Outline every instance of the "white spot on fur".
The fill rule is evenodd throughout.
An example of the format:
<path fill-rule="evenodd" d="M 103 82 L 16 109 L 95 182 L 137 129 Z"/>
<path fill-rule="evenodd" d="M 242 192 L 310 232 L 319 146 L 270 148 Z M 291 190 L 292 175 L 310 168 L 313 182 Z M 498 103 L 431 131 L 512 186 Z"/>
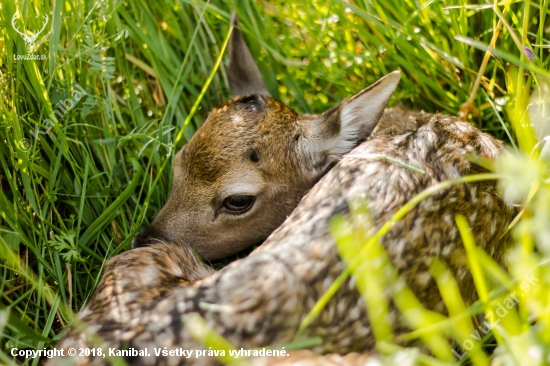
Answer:
<path fill-rule="evenodd" d="M 119 278 L 118 285 L 119 286 L 122 288 L 126 287 L 132 284 L 134 280 L 135 279 L 125 278 L 127 277 L 120 279 Z"/>
<path fill-rule="evenodd" d="M 348 337 L 345 338 L 340 342 L 343 347 L 349 347 L 349 346 L 351 343 L 351 339 Z"/>
<path fill-rule="evenodd" d="M 323 291 L 327 291 L 328 289 L 331 285 L 333 281 L 331 278 L 327 277 L 323 282 Z"/>
<path fill-rule="evenodd" d="M 168 264 L 169 268 L 168 269 L 172 275 L 176 276 L 177 277 L 183 277 L 183 273 L 181 268 L 173 263 L 171 260 Z"/>
<path fill-rule="evenodd" d="M 346 305 L 347 305 L 345 301 L 343 300 L 341 300 L 338 304 L 337 308 L 337 312 L 340 314 L 346 314 L 347 312 Z"/>
<path fill-rule="evenodd" d="M 81 319 L 82 319 L 92 313 L 90 309 L 87 307 L 79 314 L 78 318 Z"/>
<path fill-rule="evenodd" d="M 460 176 L 460 174 L 456 166 L 454 165 L 449 165 L 444 168 L 448 178 L 451 179 L 459 178 Z"/>
<path fill-rule="evenodd" d="M 491 236 L 494 236 L 496 232 L 496 222 L 494 221 L 491 222 L 491 226 L 490 233 L 491 231 Z"/>
<path fill-rule="evenodd" d="M 255 331 L 256 319 L 257 318 L 254 314 L 250 314 L 246 319 L 246 329 L 249 333 L 253 333 Z"/>
<path fill-rule="evenodd" d="M 101 329 L 101 325 L 89 325 L 86 330 L 91 334 L 93 334 L 100 330 Z"/>
<path fill-rule="evenodd" d="M 328 312 L 328 317 L 330 320 L 334 319 L 335 311 L 334 307 L 330 306 L 328 310 L 327 314 Z"/>
<path fill-rule="evenodd" d="M 158 274 L 156 269 L 152 266 L 147 266 L 141 273 L 142 280 L 143 280 L 146 285 L 154 284 L 157 279 L 158 275 Z"/>
<path fill-rule="evenodd" d="M 419 225 L 415 225 L 415 226 L 412 232 L 412 240 L 417 240 L 422 234 L 422 227 Z"/>
<path fill-rule="evenodd" d="M 490 156 L 488 157 L 494 158 L 498 156 L 499 151 L 498 147 L 494 144 L 493 140 L 486 135 L 482 133 L 483 134 L 479 134 L 478 139 L 479 142 L 485 150 L 485 153 Z"/>
<path fill-rule="evenodd" d="M 370 333 L 370 329 L 366 327 L 361 327 L 356 331 L 357 335 L 361 336 L 365 336 L 369 334 Z"/>
<path fill-rule="evenodd" d="M 454 125 L 458 131 L 465 133 L 469 132 L 470 129 L 463 123 L 455 123 Z"/>
<path fill-rule="evenodd" d="M 477 199 L 477 189 L 474 187 L 472 187 L 470 191 L 471 195 L 471 199 L 474 203 Z"/>
<path fill-rule="evenodd" d="M 431 278 L 431 276 L 429 272 L 424 272 L 417 275 L 416 280 L 417 283 L 422 286 L 426 286 L 429 282 Z"/>
<path fill-rule="evenodd" d="M 456 227 L 454 225 L 450 230 L 450 234 L 452 239 L 456 239 L 458 236 L 458 231 Z"/>
<path fill-rule="evenodd" d="M 442 255 L 445 257 L 450 255 L 453 249 L 453 245 L 452 244 L 448 244 L 446 245 L 445 245 L 442 251 Z"/>
<path fill-rule="evenodd" d="M 401 257 L 404 251 L 405 247 L 405 239 L 401 238 L 397 243 L 394 248 L 395 252 L 397 257 Z"/>
<path fill-rule="evenodd" d="M 350 311 L 349 315 L 351 320 L 356 320 L 358 319 L 360 315 L 360 311 L 358 307 L 356 306 Z"/>

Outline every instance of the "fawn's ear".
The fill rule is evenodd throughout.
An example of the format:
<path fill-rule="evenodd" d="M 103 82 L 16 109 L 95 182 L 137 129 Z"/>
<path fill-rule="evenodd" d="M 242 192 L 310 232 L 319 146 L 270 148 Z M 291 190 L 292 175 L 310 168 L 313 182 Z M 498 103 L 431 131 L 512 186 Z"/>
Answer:
<path fill-rule="evenodd" d="M 394 71 L 341 103 L 325 112 L 313 120 L 307 122 L 307 126 L 303 126 L 304 138 L 302 144 L 302 150 L 311 164 L 314 171 L 324 171 L 370 135 L 376 126 L 383 113 L 386 106 L 400 79 L 401 75 L 400 71 Z"/>
<path fill-rule="evenodd" d="M 234 27 L 231 35 L 229 48 L 230 58 L 228 68 L 228 77 L 231 90 L 233 96 L 258 95 L 264 95 L 269 96 L 269 94 L 263 80 L 260 72 L 254 60 L 248 47 L 245 42 L 241 31 L 237 28 L 238 24 L 238 18 L 236 12 L 233 12 L 230 25 Z"/>

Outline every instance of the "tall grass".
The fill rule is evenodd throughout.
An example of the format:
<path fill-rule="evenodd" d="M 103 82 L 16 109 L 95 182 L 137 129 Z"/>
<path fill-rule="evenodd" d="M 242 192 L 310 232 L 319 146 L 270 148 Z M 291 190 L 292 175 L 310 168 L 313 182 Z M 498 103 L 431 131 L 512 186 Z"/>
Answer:
<path fill-rule="evenodd" d="M 535 267 L 548 252 L 550 194 L 547 163 L 540 162 L 532 151 L 537 141 L 524 117 L 532 94 L 548 77 L 548 1 L 515 1 L 474 5 L 461 0 L 410 1 L 406 0 L 313 1 L 307 6 L 298 1 L 161 0 L 152 2 L 141 0 L 84 0 L 40 2 L 9 0 L 0 3 L 0 235 L 1 273 L 0 329 L 2 333 L 1 362 L 10 363 L 12 347 L 38 349 L 53 344 L 92 294 L 106 259 L 128 248 L 132 237 L 153 218 L 168 198 L 173 155 L 194 133 L 210 108 L 229 97 L 225 68 L 222 63 L 203 96 L 200 92 L 214 69 L 227 34 L 229 13 L 236 8 L 249 43 L 272 95 L 301 112 L 320 112 L 393 70 L 399 69 L 404 73 L 393 102 L 428 111 L 463 115 L 474 124 L 523 151 L 498 168 L 510 177 L 501 182 L 507 195 L 525 205 L 523 215 L 513 229 L 517 240 L 508 275 L 499 271 L 480 254 L 483 267 L 494 272 L 506 290 L 483 301 L 476 311 L 482 311 L 521 283 L 512 281 Z M 535 269 L 542 282 L 519 305 L 512 322 L 496 333 L 498 358 L 511 354 L 518 363 L 526 354 L 547 355 L 550 342 L 548 328 L 548 272 L 544 265 Z M 34 54 L 46 59 L 34 61 L 16 60 L 16 55 L 27 55 L 26 42 L 10 24 L 17 12 L 16 26 L 30 36 L 43 25 L 45 14 L 50 18 L 43 34 L 38 37 Z M 67 97 L 77 104 L 55 124 L 45 122 Z M 465 338 L 470 324 L 457 322 L 445 326 Z M 380 348 L 395 352 L 382 325 Z M 487 359 L 479 352 L 463 359 L 482 364 Z M 448 349 L 434 355 L 450 362 Z M 76 102 L 77 85 L 87 93 Z M 35 366 L 39 359 L 19 360 Z M 433 269 L 435 274 L 445 272 L 444 265 Z M 485 52 L 490 45 L 497 47 L 493 54 Z M 447 342 L 434 336 L 430 342 Z M 545 121 L 544 110 L 536 117 Z M 188 118 L 195 104 L 197 113 Z"/>

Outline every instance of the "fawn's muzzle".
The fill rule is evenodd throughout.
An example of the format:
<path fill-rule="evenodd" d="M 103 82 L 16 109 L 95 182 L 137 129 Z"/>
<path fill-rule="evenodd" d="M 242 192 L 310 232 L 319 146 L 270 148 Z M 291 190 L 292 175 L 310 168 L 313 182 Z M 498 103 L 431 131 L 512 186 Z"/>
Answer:
<path fill-rule="evenodd" d="M 156 242 L 165 241 L 170 241 L 161 236 L 150 224 L 143 232 L 139 234 L 134 237 L 131 244 L 131 248 L 134 249 L 150 245 Z"/>

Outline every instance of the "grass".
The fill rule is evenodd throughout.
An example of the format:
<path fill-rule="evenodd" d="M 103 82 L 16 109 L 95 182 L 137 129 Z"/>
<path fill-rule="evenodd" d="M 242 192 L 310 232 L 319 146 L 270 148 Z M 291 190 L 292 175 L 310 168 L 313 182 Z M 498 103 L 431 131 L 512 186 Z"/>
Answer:
<path fill-rule="evenodd" d="M 408 1 L 404 0 L 313 1 L 311 6 L 289 1 L 163 0 L 152 2 L 129 0 L 28 2 L 9 0 L 0 3 L 0 256 L 0 328 L 2 332 L 1 363 L 10 363 L 11 347 L 37 349 L 53 344 L 92 293 L 107 259 L 127 248 L 140 227 L 149 223 L 168 198 L 173 155 L 194 133 L 209 110 L 229 97 L 224 63 L 215 72 L 227 34 L 229 14 L 235 7 L 271 94 L 301 112 L 320 112 L 393 70 L 400 69 L 404 75 L 392 102 L 432 112 L 459 114 L 464 103 L 471 99 L 474 108 L 462 108 L 465 117 L 480 128 L 508 142 L 523 153 L 511 157 L 498 168 L 505 197 L 525 205 L 523 216 L 513 228 L 516 242 L 508 273 L 502 273 L 478 252 L 484 271 L 477 276 L 480 284 L 495 276 L 506 291 L 487 290 L 487 296 L 475 309 L 484 311 L 523 284 L 520 279 L 534 267 L 540 282 L 496 335 L 497 356 L 517 362 L 532 354 L 540 354 L 543 365 L 550 343 L 548 299 L 548 272 L 545 266 L 535 267 L 549 252 L 550 193 L 547 162 L 540 162 L 532 152 L 538 135 L 524 125 L 532 91 L 546 85 L 548 57 L 548 0 L 498 2 L 498 11 L 487 3 L 471 4 L 461 0 Z M 34 54 L 46 58 L 38 61 L 15 60 L 15 55 L 27 55 L 26 43 L 10 24 L 16 11 L 22 15 L 16 21 L 19 31 L 41 29 L 46 13 L 50 19 L 44 33 L 38 37 Z M 471 326 L 464 317 L 436 333 L 421 333 L 427 323 L 418 324 L 417 336 L 436 347 L 446 341 L 437 335 L 452 331 L 464 338 Z M 381 323 L 379 349 L 389 354 L 402 351 L 391 343 L 388 331 Z M 53 125 L 45 122 L 67 97 L 76 104 Z M 479 351 L 461 360 L 483 365 L 487 359 Z M 419 356 L 420 363 L 436 363 L 434 358 Z M 87 93 L 76 101 L 77 84 Z M 447 354 L 433 352 L 440 359 L 452 363 Z M 443 265 L 433 268 L 434 274 L 446 272 Z M 491 43 L 496 47 L 493 55 L 485 53 Z M 39 359 L 18 360 L 35 366 Z M 375 247 L 366 248 L 371 255 L 379 254 Z M 379 291 L 375 284 L 362 290 Z"/>

